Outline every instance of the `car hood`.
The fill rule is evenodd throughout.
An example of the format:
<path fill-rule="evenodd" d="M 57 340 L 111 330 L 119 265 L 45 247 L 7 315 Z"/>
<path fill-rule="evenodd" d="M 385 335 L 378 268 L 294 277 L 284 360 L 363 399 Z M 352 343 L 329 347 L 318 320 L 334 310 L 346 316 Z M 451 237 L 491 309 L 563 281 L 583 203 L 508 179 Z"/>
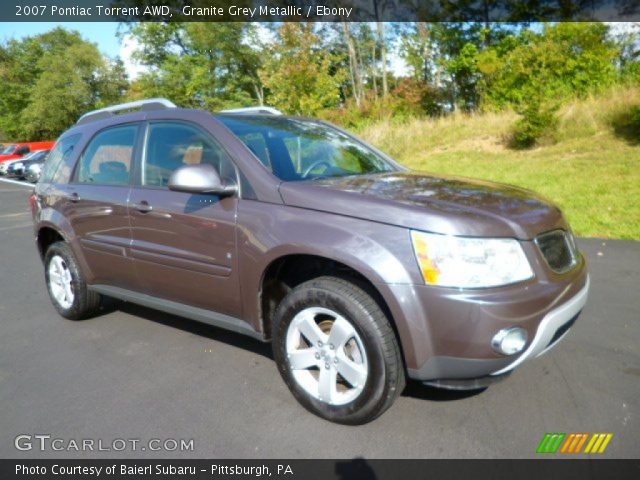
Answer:
<path fill-rule="evenodd" d="M 512 237 L 525 240 L 533 238 L 540 233 L 558 228 L 569 228 L 561 212 L 555 205 L 529 190 L 496 183 L 449 176 L 435 176 L 427 173 L 413 172 L 391 172 L 379 174 L 342 177 L 293 182 L 282 182 L 280 192 L 285 204 L 298 207 L 322 211 L 437 233 L 456 235 L 500 237 Z"/>
<path fill-rule="evenodd" d="M 7 168 L 13 164 L 20 161 L 20 158 L 16 158 L 14 159 L 7 160 L 5 161 L 1 161 L 0 159 L 0 168 L 6 169 Z"/>

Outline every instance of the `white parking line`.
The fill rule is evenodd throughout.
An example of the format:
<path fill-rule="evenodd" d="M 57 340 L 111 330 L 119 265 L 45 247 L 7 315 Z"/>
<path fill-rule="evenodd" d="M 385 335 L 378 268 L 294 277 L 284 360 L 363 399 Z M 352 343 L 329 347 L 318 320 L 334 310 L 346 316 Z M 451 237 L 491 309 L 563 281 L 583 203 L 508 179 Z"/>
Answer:
<path fill-rule="evenodd" d="M 19 185 L 33 188 L 34 186 L 35 185 L 27 182 L 26 182 L 8 179 L 0 178 L 0 182 L 2 182 Z"/>
<path fill-rule="evenodd" d="M 24 223 L 26 224 L 21 224 L 5 227 L 0 227 L 0 232 L 22 228 L 33 227 L 33 223 Z"/>

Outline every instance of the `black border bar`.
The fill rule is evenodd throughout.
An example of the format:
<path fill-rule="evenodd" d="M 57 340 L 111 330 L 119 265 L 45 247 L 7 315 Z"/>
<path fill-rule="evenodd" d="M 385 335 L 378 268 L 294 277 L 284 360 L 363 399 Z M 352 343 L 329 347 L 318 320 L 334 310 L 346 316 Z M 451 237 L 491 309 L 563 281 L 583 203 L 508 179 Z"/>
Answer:
<path fill-rule="evenodd" d="M 339 21 L 372 22 L 512 22 L 597 21 L 640 21 L 640 0 L 12 0 L 1 0 L 0 5 L 0 22 L 50 22 L 117 21 L 121 22 L 144 21 L 172 22 L 183 21 L 215 22 L 220 21 L 259 21 L 263 22 L 306 21 L 335 22 Z"/>
<path fill-rule="evenodd" d="M 370 460 L 357 458 L 342 460 L 183 460 L 179 459 L 171 460 L 90 460 L 86 459 L 72 460 L 27 460 L 13 459 L 0 460 L 0 476 L 1 480 L 18 479 L 64 480 L 71 479 L 173 479 L 210 480 L 216 478 L 248 479 L 253 478 L 288 479 L 332 479 L 343 480 L 362 479 L 373 480 L 424 479 L 443 480 L 464 479 L 473 480 L 556 479 L 569 480 L 602 479 L 631 480 L 640 478 L 640 460 L 560 459 L 522 460 Z"/>

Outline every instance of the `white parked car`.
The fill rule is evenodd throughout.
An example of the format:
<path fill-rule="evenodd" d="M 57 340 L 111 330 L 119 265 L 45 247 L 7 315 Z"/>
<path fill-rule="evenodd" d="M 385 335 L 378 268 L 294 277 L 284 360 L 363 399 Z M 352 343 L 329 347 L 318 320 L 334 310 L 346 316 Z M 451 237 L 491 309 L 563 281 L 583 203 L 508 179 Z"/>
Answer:
<path fill-rule="evenodd" d="M 40 152 L 45 150 L 35 150 L 24 156 L 16 159 L 0 162 L 0 175 L 6 176 L 8 171 L 9 166 L 15 163 L 22 162 L 26 161 L 33 157 Z"/>

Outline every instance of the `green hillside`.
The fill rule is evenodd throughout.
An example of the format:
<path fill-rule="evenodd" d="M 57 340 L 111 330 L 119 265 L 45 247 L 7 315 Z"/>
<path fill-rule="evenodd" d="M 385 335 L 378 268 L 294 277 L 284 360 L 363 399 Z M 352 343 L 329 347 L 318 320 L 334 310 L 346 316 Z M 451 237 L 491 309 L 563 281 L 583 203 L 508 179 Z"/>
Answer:
<path fill-rule="evenodd" d="M 530 150 L 520 150 L 509 148 L 511 130 L 518 116 L 512 112 L 471 115 L 454 115 L 438 119 L 419 119 L 401 123 L 386 121 L 362 128 L 359 134 L 412 169 L 493 180 L 530 188 L 544 194 L 562 207 L 576 233 L 582 236 L 610 238 L 640 239 L 640 88 L 616 89 L 604 96 L 574 102 L 561 109 L 556 141 Z"/>

